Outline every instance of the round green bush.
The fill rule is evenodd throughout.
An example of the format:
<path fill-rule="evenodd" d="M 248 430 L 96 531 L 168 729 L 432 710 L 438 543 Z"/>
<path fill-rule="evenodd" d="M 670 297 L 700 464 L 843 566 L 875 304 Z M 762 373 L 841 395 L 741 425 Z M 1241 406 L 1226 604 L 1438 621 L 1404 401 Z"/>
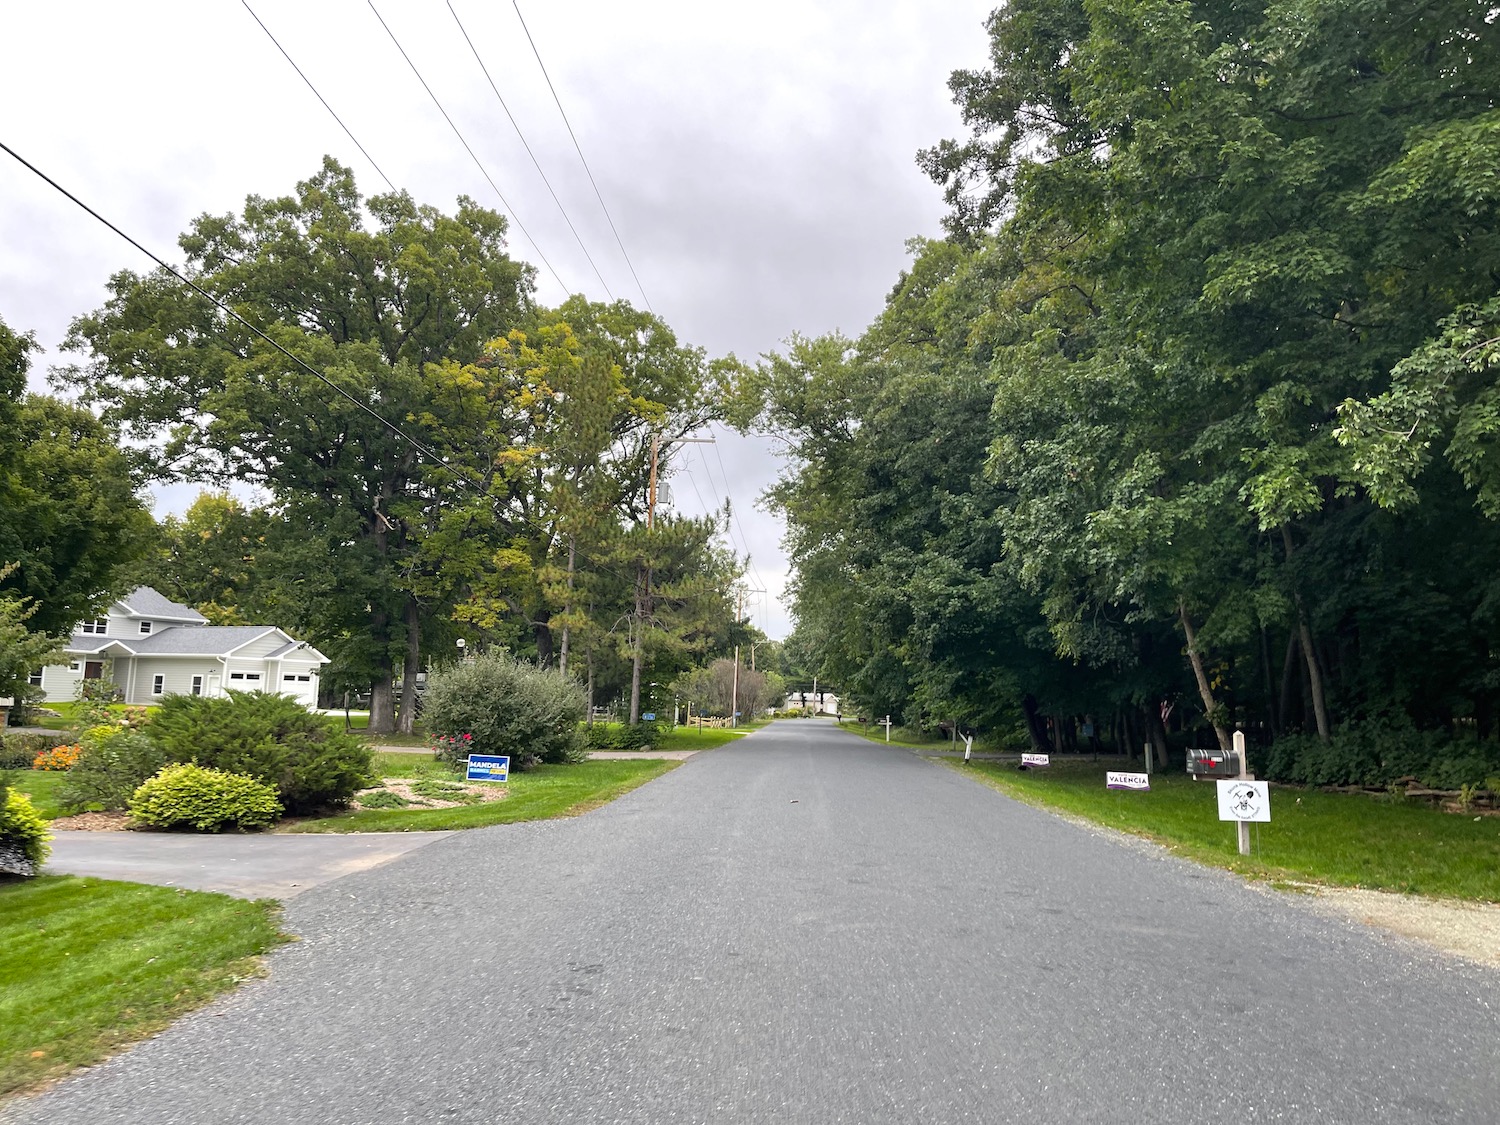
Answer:
<path fill-rule="evenodd" d="M 45 822 L 26 795 L 0 783 L 0 871 L 26 876 L 35 875 L 50 853 L 49 841 L 51 837 Z"/>
<path fill-rule="evenodd" d="M 274 788 L 252 777 L 186 763 L 166 767 L 142 784 L 131 797 L 129 807 L 132 816 L 142 824 L 160 828 L 190 827 L 199 831 L 217 832 L 227 825 L 242 829 L 261 828 L 275 822 L 283 811 Z"/>
<path fill-rule="evenodd" d="M 372 751 L 369 745 L 288 697 L 273 694 L 231 692 L 225 697 L 179 695 L 167 697 L 145 730 L 173 761 L 185 761 L 254 777 L 274 787 L 286 811 L 294 813 L 312 812 L 322 807 L 347 805 L 357 790 L 365 786 L 370 770 Z"/>
<path fill-rule="evenodd" d="M 585 695 L 578 685 L 553 671 L 543 671 L 521 662 L 502 652 L 482 654 L 470 660 L 430 673 L 423 699 L 423 714 L 429 735 L 455 737 L 472 734 L 472 744 L 465 752 L 484 755 L 509 755 L 512 770 L 521 770 L 537 761 L 553 763 L 583 760 L 587 754 L 580 728 L 586 709 Z"/>

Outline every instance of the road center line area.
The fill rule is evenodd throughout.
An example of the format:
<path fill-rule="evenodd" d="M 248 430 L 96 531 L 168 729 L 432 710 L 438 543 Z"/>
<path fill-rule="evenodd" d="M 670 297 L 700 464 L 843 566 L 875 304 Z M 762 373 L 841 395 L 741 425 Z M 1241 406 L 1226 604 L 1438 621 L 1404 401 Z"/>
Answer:
<path fill-rule="evenodd" d="M 303 939 L 270 957 L 270 975 L 104 1064 L 0 1110 L 0 1121 L 92 1123 L 681 1122 L 1112 1122 L 1494 1122 L 1500 1114 L 1500 973 L 1335 917 L 1302 902 L 1018 804 L 952 770 L 809 721 L 776 723 L 580 818 L 465 831 L 300 894 L 287 905 L 287 925 Z"/>

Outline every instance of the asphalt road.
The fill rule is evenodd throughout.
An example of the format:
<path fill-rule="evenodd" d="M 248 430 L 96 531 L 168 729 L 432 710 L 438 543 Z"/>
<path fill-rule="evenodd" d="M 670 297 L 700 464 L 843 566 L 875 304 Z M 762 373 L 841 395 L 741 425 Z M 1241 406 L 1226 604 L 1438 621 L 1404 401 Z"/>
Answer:
<path fill-rule="evenodd" d="M 476 830 L 437 841 L 387 864 L 310 890 L 288 904 L 288 922 L 304 939 L 273 956 L 271 977 L 40 1097 L 11 1105 L 0 1120 L 102 1123 L 684 1122 L 929 1123 L 1484 1122 L 1500 1121 L 1500 975 L 1321 913 L 1309 905 L 1020 806 L 944 767 L 810 723 L 784 723 L 692 760 L 665 777 L 582 819 Z"/>

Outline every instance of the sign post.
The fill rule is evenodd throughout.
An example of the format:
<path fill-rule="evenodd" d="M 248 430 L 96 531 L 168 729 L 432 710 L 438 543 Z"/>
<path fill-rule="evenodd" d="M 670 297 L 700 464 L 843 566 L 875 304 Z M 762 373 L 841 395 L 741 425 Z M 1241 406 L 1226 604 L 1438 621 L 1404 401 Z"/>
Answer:
<path fill-rule="evenodd" d="M 1233 748 L 1239 760 L 1239 778 L 1217 781 L 1217 790 L 1220 821 L 1236 821 L 1238 851 L 1241 856 L 1250 856 L 1250 823 L 1267 823 L 1271 820 L 1268 782 L 1256 781 L 1248 769 L 1244 732 L 1236 731 L 1233 737 Z"/>
<path fill-rule="evenodd" d="M 888 715 L 881 721 L 885 729 L 885 741 L 888 745 L 890 732 L 892 724 L 890 716 Z"/>

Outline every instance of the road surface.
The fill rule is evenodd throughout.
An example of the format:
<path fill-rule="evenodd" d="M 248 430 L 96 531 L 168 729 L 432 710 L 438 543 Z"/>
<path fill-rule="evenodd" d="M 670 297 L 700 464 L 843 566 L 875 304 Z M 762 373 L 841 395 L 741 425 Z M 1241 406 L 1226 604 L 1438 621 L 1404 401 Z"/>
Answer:
<path fill-rule="evenodd" d="M 115 1059 L 0 1113 L 0 1119 L 32 1123 L 626 1123 L 916 1123 L 1495 1122 L 1500 1119 L 1500 973 L 1445 957 L 1282 896 L 1015 803 L 947 768 L 815 723 L 784 722 L 705 755 L 585 818 L 471 831 L 436 841 L 382 866 L 315 887 L 288 903 L 288 924 L 304 939 L 271 957 L 271 975 Z"/>

